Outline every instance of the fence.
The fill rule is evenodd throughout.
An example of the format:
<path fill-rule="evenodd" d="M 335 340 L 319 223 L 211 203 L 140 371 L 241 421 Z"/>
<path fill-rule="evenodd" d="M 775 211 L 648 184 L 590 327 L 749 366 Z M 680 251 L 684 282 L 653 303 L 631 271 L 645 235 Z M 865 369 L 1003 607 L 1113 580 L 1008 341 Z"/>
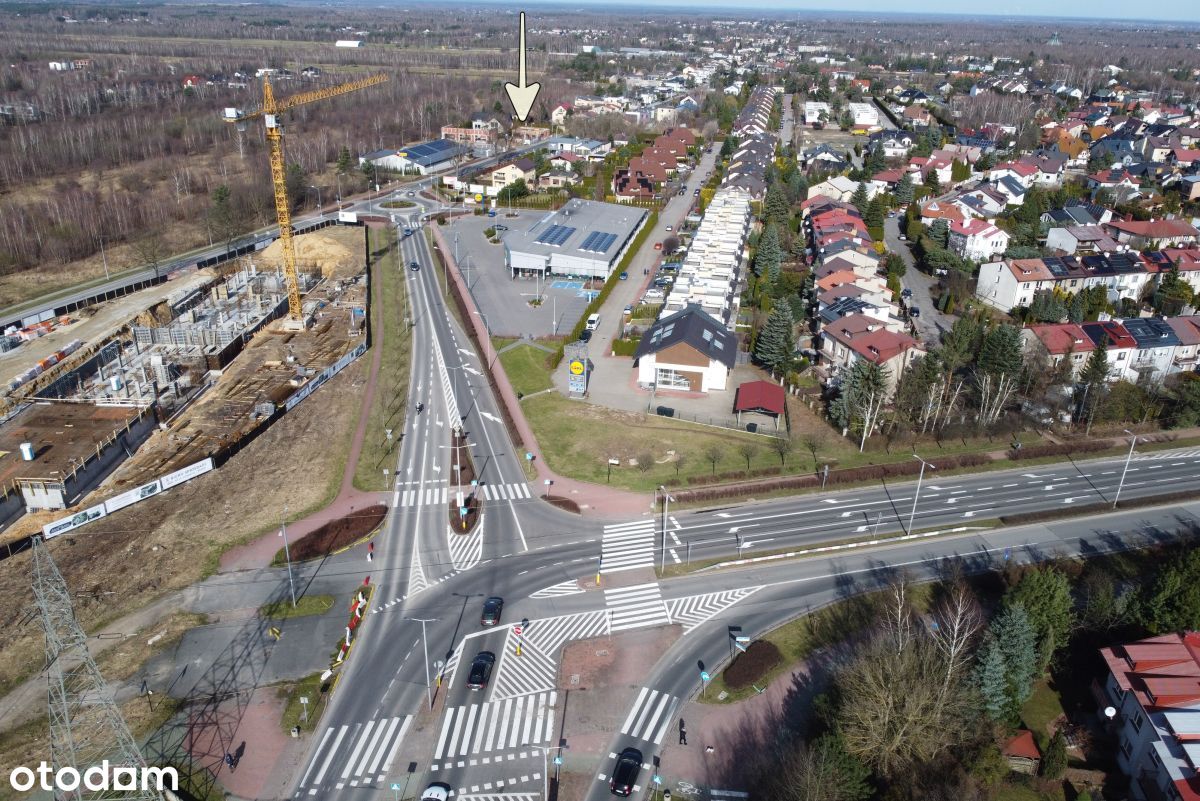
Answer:
<path fill-rule="evenodd" d="M 765 428 L 757 422 L 740 422 L 735 418 L 726 418 L 694 414 L 679 413 L 674 408 L 663 405 L 657 405 L 653 411 L 659 416 L 709 427 L 721 428 L 773 438 L 784 438 L 788 436 L 786 425 L 777 430 L 773 427 Z"/>

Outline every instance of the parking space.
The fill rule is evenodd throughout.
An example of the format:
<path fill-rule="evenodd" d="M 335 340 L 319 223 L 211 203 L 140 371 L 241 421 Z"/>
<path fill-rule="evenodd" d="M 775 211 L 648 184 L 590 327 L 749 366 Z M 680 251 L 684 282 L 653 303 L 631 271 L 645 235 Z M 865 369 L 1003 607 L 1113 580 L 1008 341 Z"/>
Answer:
<path fill-rule="evenodd" d="M 486 317 L 492 335 L 511 337 L 541 337 L 570 332 L 601 285 L 567 277 L 553 277 L 548 281 L 531 278 L 512 278 L 505 266 L 503 245 L 490 243 L 484 236 L 485 229 L 499 225 L 514 229 L 527 229 L 550 212 L 544 211 L 500 212 L 495 218 L 475 215 L 458 218 L 450 225 L 447 238 L 453 247 L 457 237 L 457 259 L 478 308 Z M 543 301 L 540 306 L 530 305 L 540 293 Z"/>

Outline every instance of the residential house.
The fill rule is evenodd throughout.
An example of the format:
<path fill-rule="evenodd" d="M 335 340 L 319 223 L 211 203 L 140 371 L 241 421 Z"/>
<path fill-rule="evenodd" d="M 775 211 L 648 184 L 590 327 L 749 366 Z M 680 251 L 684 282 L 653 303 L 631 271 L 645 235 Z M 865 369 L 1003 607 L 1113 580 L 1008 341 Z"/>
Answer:
<path fill-rule="evenodd" d="M 1087 187 L 1094 197 L 1098 192 L 1106 191 L 1111 193 L 1118 203 L 1140 194 L 1140 184 L 1134 180 L 1125 167 L 1114 167 L 1109 168 L 1087 176 Z"/>
<path fill-rule="evenodd" d="M 494 168 L 489 172 L 480 177 L 482 181 L 485 177 L 493 187 L 503 188 L 521 180 L 531 187 L 533 186 L 536 178 L 536 166 L 532 159 L 526 158 L 520 158 L 514 161 Z"/>
<path fill-rule="evenodd" d="M 967 221 L 950 223 L 948 245 L 951 250 L 963 258 L 978 262 L 998 256 L 1007 250 L 1010 239 L 1009 234 L 993 224 L 977 219 Z"/>
<path fill-rule="evenodd" d="M 1027 189 L 1034 185 L 1038 172 L 1037 166 L 1023 161 L 1011 161 L 998 164 L 988 171 L 987 176 L 989 181 L 996 182 L 1003 178 L 1008 177 L 1019 183 Z"/>
<path fill-rule="evenodd" d="M 614 196 L 618 202 L 628 202 L 636 200 L 646 201 L 653 200 L 657 195 L 657 183 L 651 178 L 639 171 L 635 172 L 625 168 L 614 170 L 612 186 Z"/>
<path fill-rule="evenodd" d="M 729 374 L 736 362 L 737 340 L 723 323 L 696 305 L 689 305 L 683 309 L 661 318 L 644 334 L 635 353 L 634 362 L 640 385 L 661 390 L 681 390 L 707 393 L 726 390 Z"/>
<path fill-rule="evenodd" d="M 863 102 L 849 102 L 846 109 L 852 118 L 852 126 L 854 130 L 868 131 L 880 128 L 880 121 L 879 112 L 873 103 Z"/>
<path fill-rule="evenodd" d="M 916 129 L 924 129 L 930 126 L 932 118 L 930 113 L 926 107 L 922 105 L 915 104 L 906 107 L 901 115 L 902 118 L 906 124 Z"/>
<path fill-rule="evenodd" d="M 1108 381 L 1115 381 L 1126 377 L 1137 348 L 1137 341 L 1120 321 L 1116 320 L 1095 322 L 1085 322 L 1080 325 L 1095 347 L 1099 346 L 1101 342 L 1105 342 L 1109 367 Z"/>
<path fill-rule="evenodd" d="M 859 182 L 844 176 L 835 176 L 827 180 L 809 187 L 807 197 L 811 199 L 820 196 L 843 202 L 848 202 L 858 188 Z"/>
<path fill-rule="evenodd" d="M 556 126 L 561 126 L 565 125 L 567 119 L 571 112 L 571 104 L 566 102 L 556 105 L 550 114 L 550 120 Z"/>
<path fill-rule="evenodd" d="M 538 188 L 545 189 L 560 189 L 577 183 L 579 180 L 575 173 L 569 170 L 557 169 L 553 169 L 537 178 L 537 184 Z"/>
<path fill-rule="evenodd" d="M 1077 379 L 1095 345 L 1092 340 L 1079 324 L 1067 322 L 1063 323 L 1035 324 L 1022 329 L 1023 349 L 1028 352 L 1041 352 L 1056 371 L 1065 359 L 1070 365 L 1070 376 L 1072 380 Z"/>
<path fill-rule="evenodd" d="M 821 332 L 821 352 L 825 370 L 831 382 L 835 382 L 857 361 L 864 360 L 885 368 L 887 375 L 887 391 L 889 396 L 893 394 L 901 376 L 916 357 L 924 354 L 924 350 L 918 342 L 906 334 L 888 330 L 880 320 L 861 314 L 850 314 L 823 328 Z"/>
<path fill-rule="evenodd" d="M 1179 342 L 1174 351 L 1172 372 L 1191 372 L 1196 371 L 1200 354 L 1200 315 L 1165 318 L 1166 322 L 1172 329 Z"/>
<path fill-rule="evenodd" d="M 1059 255 L 1118 252 L 1126 250 L 1127 246 L 1117 242 L 1099 225 L 1073 225 L 1048 229 L 1045 248 Z"/>
<path fill-rule="evenodd" d="M 1180 340 L 1166 320 L 1159 318 L 1138 318 L 1124 319 L 1123 324 L 1126 331 L 1134 338 L 1136 345 L 1135 350 L 1126 368 L 1125 379 L 1144 385 L 1158 385 L 1173 371 L 1173 361 L 1176 349 L 1180 344 Z"/>
<path fill-rule="evenodd" d="M 1128 794 L 1134 801 L 1157 801 L 1162 798 L 1180 801 L 1200 801 L 1200 632 L 1187 631 L 1152 637 L 1131 643 L 1104 648 L 1099 651 L 1108 671 L 1102 684 L 1092 684 L 1099 719 L 1110 720 L 1116 735 L 1116 760 L 1118 769 L 1128 777 Z"/>
<path fill-rule="evenodd" d="M 1200 244 L 1200 231 L 1184 220 L 1164 219 L 1147 221 L 1127 220 L 1113 220 L 1105 224 L 1105 228 L 1116 240 L 1136 249 L 1192 246 Z"/>
<path fill-rule="evenodd" d="M 886 159 L 904 159 L 915 145 L 915 139 L 911 133 L 901 130 L 890 130 L 874 133 L 871 137 L 871 147 L 881 147 Z"/>

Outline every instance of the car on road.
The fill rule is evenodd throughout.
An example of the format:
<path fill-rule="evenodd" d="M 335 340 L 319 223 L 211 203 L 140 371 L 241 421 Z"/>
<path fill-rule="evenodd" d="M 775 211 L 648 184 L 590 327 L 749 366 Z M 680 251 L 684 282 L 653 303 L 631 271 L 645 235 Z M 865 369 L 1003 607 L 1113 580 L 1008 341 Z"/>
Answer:
<path fill-rule="evenodd" d="M 496 658 L 494 653 L 489 651 L 478 652 L 469 669 L 467 687 L 472 690 L 482 690 L 487 686 Z"/>
<path fill-rule="evenodd" d="M 656 250 L 660 250 L 664 247 L 662 242 L 656 242 L 654 246 L 655 251 Z"/>
<path fill-rule="evenodd" d="M 671 232 L 673 231 L 673 227 L 669 225 L 665 227 L 665 231 L 667 232 Z"/>
<path fill-rule="evenodd" d="M 622 271 L 619 275 L 619 280 L 627 280 L 628 278 L 628 274 L 626 271 Z"/>
<path fill-rule="evenodd" d="M 643 758 L 642 752 L 635 748 L 629 747 L 621 751 L 612 770 L 610 782 L 610 790 L 613 795 L 627 797 L 632 794 L 642 768 Z"/>
<path fill-rule="evenodd" d="M 408 197 L 412 197 L 415 196 L 415 192 L 413 191 L 409 191 L 406 193 Z"/>
<path fill-rule="evenodd" d="M 419 271 L 420 267 L 419 263 L 415 261 L 411 261 L 409 267 L 410 271 L 414 272 Z"/>
<path fill-rule="evenodd" d="M 497 216 L 496 210 L 492 209 L 487 212 L 487 216 L 490 218 L 493 218 Z"/>
<path fill-rule="evenodd" d="M 484 601 L 481 617 L 481 625 L 487 627 L 496 626 L 500 621 L 504 603 L 503 598 L 496 596 L 491 596 Z"/>
<path fill-rule="evenodd" d="M 910 317 L 915 318 L 920 317 L 920 309 L 917 307 L 909 307 L 909 313 Z"/>
<path fill-rule="evenodd" d="M 901 298 L 908 298 L 912 296 L 912 289 L 904 288 L 901 293 Z"/>
<path fill-rule="evenodd" d="M 425 789 L 420 797 L 420 801 L 447 801 L 450 797 L 451 787 L 445 783 L 439 782 L 433 782 Z"/>
<path fill-rule="evenodd" d="M 695 196 L 699 196 L 701 191 L 700 188 L 696 188 L 695 190 L 694 188 L 693 195 Z"/>
<path fill-rule="evenodd" d="M 408 237 L 412 235 L 412 233 L 413 233 L 411 228 L 405 228 L 403 234 L 404 237 Z"/>
<path fill-rule="evenodd" d="M 623 311 L 624 315 L 628 316 L 632 316 L 633 306 L 631 305 L 626 305 Z"/>
<path fill-rule="evenodd" d="M 898 239 L 901 241 L 906 241 L 906 236 L 903 232 L 898 234 Z"/>

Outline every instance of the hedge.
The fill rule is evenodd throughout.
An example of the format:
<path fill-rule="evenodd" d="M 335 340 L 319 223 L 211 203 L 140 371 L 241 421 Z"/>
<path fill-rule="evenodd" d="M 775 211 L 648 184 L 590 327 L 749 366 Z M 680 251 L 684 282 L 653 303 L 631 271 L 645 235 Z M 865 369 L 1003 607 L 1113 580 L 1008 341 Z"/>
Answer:
<path fill-rule="evenodd" d="M 757 640 L 749 645 L 745 653 L 739 653 L 725 670 L 723 676 L 726 686 L 732 690 L 744 688 L 756 683 L 783 661 L 783 657 L 777 646 L 766 640 Z"/>
<path fill-rule="evenodd" d="M 628 339 L 618 339 L 613 341 L 612 348 L 613 355 L 624 356 L 634 356 L 640 342 L 640 337 Z"/>
<path fill-rule="evenodd" d="M 634 239 L 616 269 L 611 273 L 604 286 L 583 312 L 567 339 L 559 345 L 553 354 L 548 358 L 547 363 L 552 370 L 558 367 L 563 357 L 567 342 L 579 341 L 588 317 L 592 314 L 598 312 L 619 282 L 619 273 L 626 272 L 633 259 L 649 237 L 658 219 L 658 211 L 650 211 L 641 230 Z"/>
<path fill-rule="evenodd" d="M 1054 444 L 1049 444 L 1017 449 L 1010 449 L 1007 455 L 1010 460 L 1022 460 L 1052 456 L 1062 456 L 1102 451 L 1111 448 L 1110 442 L 1099 440 L 1077 440 L 1077 441 Z"/>

